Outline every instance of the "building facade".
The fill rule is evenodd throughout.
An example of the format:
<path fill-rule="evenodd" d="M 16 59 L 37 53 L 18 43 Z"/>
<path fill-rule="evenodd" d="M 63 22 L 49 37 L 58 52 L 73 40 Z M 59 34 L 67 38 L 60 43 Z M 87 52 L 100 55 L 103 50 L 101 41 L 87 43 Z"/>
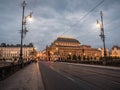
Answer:
<path fill-rule="evenodd" d="M 101 51 L 101 57 L 104 57 L 104 48 L 99 48 L 97 49 Z M 110 53 L 108 49 L 106 47 L 106 56 L 109 57 L 110 55 Z"/>
<path fill-rule="evenodd" d="M 52 43 L 51 44 L 51 45 L 46 47 L 46 51 L 48 58 L 48 60 L 52 61 L 59 60 L 63 61 L 68 60 L 79 60 L 83 61 L 86 60 L 84 61 L 89 60 L 99 60 L 99 59 L 101 56 L 101 51 L 97 49 L 90 47 L 92 46 L 86 45 L 81 45 L 81 43 L 77 40 L 73 38 L 67 37 L 59 37 Z"/>
<path fill-rule="evenodd" d="M 46 51 L 44 50 L 42 51 L 37 52 L 37 59 L 40 61 L 47 60 L 47 58 Z"/>
<path fill-rule="evenodd" d="M 110 56 L 113 57 L 119 57 L 120 59 L 120 47 L 118 46 L 113 46 L 111 49 L 110 54 L 111 52 Z"/>
<path fill-rule="evenodd" d="M 20 45 L 19 44 L 17 45 L 7 45 L 4 43 L 3 42 L 0 46 L 0 60 L 18 60 L 20 55 Z M 28 44 L 30 45 L 23 45 L 23 53 L 22 57 L 23 55 L 23 60 L 28 60 L 32 58 L 33 56 L 34 51 L 34 47 L 32 43 Z"/>

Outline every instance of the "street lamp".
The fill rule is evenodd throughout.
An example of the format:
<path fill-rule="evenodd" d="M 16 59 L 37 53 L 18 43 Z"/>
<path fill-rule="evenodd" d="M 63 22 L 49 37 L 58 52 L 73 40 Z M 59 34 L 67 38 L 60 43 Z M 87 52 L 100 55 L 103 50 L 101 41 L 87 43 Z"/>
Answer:
<path fill-rule="evenodd" d="M 57 57 L 57 61 L 59 58 L 58 47 L 56 47 L 56 50 L 57 54 L 56 52 Z"/>
<path fill-rule="evenodd" d="M 69 54 L 69 59 L 72 60 L 72 55 L 71 57 L 72 53 L 70 51 Z"/>
<path fill-rule="evenodd" d="M 82 52 L 82 59 L 84 62 L 85 58 L 85 51 L 83 47 Z"/>
<path fill-rule="evenodd" d="M 103 14 L 101 10 L 100 12 L 101 20 L 100 24 L 98 20 L 97 21 L 97 25 L 101 26 L 100 27 L 100 30 L 101 32 L 99 36 L 100 36 L 102 41 L 103 41 L 104 53 L 104 57 L 103 64 L 106 64 L 106 53 L 105 40 L 104 28 L 103 19 Z"/>
<path fill-rule="evenodd" d="M 20 55 L 19 60 L 20 58 L 20 63 L 24 63 L 23 62 L 22 54 L 23 56 L 22 52 L 23 40 L 23 34 L 27 34 L 25 33 L 29 31 L 26 29 L 26 21 L 27 17 L 33 18 L 32 17 L 32 13 L 31 13 L 27 16 L 25 17 L 24 15 L 26 3 L 24 0 L 23 3 L 21 5 L 23 10 L 22 13 L 22 25 L 21 36 L 21 40 L 20 51 Z"/>

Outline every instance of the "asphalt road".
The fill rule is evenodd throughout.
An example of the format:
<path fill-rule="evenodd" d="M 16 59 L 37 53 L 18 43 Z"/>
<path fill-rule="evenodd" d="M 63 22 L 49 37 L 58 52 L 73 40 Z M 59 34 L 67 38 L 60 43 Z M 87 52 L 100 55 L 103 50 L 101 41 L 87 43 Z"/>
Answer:
<path fill-rule="evenodd" d="M 76 64 L 69 63 L 57 62 L 40 62 L 39 64 L 41 73 L 42 75 L 44 85 L 45 89 L 46 90 L 120 90 L 120 69 L 119 67 L 115 67 L 99 66 L 94 65 Z"/>

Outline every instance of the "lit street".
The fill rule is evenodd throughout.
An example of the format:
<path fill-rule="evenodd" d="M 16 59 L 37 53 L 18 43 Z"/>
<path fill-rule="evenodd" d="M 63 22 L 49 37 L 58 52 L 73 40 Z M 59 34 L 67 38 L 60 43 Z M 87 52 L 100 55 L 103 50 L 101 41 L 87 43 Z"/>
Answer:
<path fill-rule="evenodd" d="M 46 90 L 120 90 L 120 68 L 118 67 L 100 66 L 93 65 L 77 64 L 68 63 L 58 62 L 40 62 L 39 65 L 40 65 L 40 69 L 42 74 L 43 82 Z"/>
<path fill-rule="evenodd" d="M 0 66 L 0 90 L 120 90 L 120 34 L 119 36 L 120 30 L 120 0 L 0 0 L 0 12 L 1 10 L 0 19 Z"/>

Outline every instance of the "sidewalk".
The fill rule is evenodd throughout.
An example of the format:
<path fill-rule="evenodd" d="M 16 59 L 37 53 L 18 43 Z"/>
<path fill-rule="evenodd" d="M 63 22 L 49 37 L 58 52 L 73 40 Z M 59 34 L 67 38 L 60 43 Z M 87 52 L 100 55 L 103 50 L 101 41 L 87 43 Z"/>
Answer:
<path fill-rule="evenodd" d="M 0 90 L 44 90 L 44 87 L 42 82 L 41 73 L 39 69 L 39 67 L 38 63 L 33 63 L 29 65 L 18 71 L 14 74 L 6 79 L 2 81 L 0 81 Z"/>
<path fill-rule="evenodd" d="M 8 66 L 11 65 L 11 62 L 1 61 L 0 62 L 0 67 Z"/>

